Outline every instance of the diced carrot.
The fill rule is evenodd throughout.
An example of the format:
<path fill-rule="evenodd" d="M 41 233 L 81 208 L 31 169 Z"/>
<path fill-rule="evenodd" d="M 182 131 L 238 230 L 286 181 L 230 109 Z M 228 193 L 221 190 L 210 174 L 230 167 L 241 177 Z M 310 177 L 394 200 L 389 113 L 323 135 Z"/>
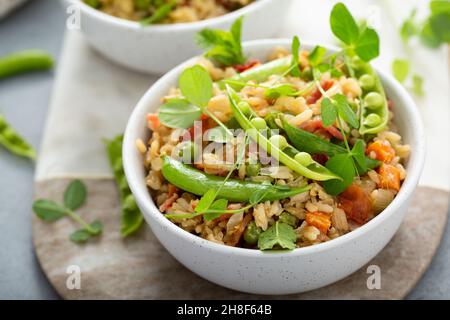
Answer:
<path fill-rule="evenodd" d="M 237 72 L 241 73 L 245 71 L 255 67 L 261 64 L 259 60 L 253 59 L 244 64 L 240 65 L 234 65 L 233 67 Z"/>
<path fill-rule="evenodd" d="M 178 198 L 179 197 L 176 193 L 172 195 L 172 196 L 165 200 L 165 201 L 159 208 L 160 211 L 163 212 L 164 212 L 169 209 Z"/>
<path fill-rule="evenodd" d="M 400 187 L 400 171 L 394 166 L 387 164 L 382 164 L 378 169 L 379 177 L 380 183 L 379 181 L 378 187 L 385 189 L 393 189 L 399 191 Z"/>
<path fill-rule="evenodd" d="M 322 96 L 322 94 L 321 92 L 317 87 L 306 99 L 307 104 L 313 104 L 317 102 Z M 332 87 L 334 83 L 334 81 L 332 80 L 324 80 L 321 82 L 321 86 L 324 91 L 326 91 Z"/>
<path fill-rule="evenodd" d="M 157 130 L 159 128 L 160 124 L 160 122 L 157 114 L 148 114 L 147 116 L 148 124 L 149 128 L 153 131 Z"/>
<path fill-rule="evenodd" d="M 361 225 L 365 223 L 373 213 L 372 204 L 369 194 L 361 187 L 354 183 L 353 183 L 338 197 L 339 201 L 339 205 L 345 212 L 348 218 L 352 220 Z"/>
<path fill-rule="evenodd" d="M 376 159 L 383 162 L 388 163 L 392 161 L 395 155 L 395 151 L 387 140 L 377 140 L 368 145 L 367 149 L 366 150 L 366 155 L 370 155 L 373 151 Z"/>
<path fill-rule="evenodd" d="M 329 140 L 332 136 L 338 139 L 343 140 L 343 137 L 340 131 L 336 127 L 332 126 L 325 128 L 324 127 L 321 119 L 314 119 L 303 123 L 300 127 L 300 128 L 311 133 L 313 133 L 318 136 L 324 139 Z"/>
<path fill-rule="evenodd" d="M 333 126 L 330 126 L 324 129 L 334 137 L 341 140 L 344 140 L 342 133 L 337 128 Z"/>
<path fill-rule="evenodd" d="M 315 212 L 311 213 L 306 213 L 306 222 L 310 225 L 315 227 L 320 230 L 323 234 L 327 234 L 328 230 L 331 226 L 331 219 L 329 215 L 325 213 L 319 212 Z"/>

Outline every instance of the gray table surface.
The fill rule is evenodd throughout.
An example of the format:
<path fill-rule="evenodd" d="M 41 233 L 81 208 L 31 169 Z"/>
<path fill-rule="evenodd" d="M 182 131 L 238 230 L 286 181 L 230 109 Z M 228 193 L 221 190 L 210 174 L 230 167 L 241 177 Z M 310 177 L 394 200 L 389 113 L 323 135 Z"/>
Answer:
<path fill-rule="evenodd" d="M 42 272 L 34 254 L 31 236 L 31 208 L 33 196 L 33 185 L 34 165 L 30 162 L 11 155 L 0 148 L 0 299 L 59 299 L 57 295 Z M 17 50 L 31 48 L 41 48 L 47 50 L 57 58 L 61 49 L 65 23 L 65 13 L 55 0 L 34 0 L 4 20 L 0 22 L 0 55 Z M 0 83 L 0 110 L 15 127 L 21 133 L 38 149 L 40 144 L 54 78 L 53 73 L 40 73 L 16 77 Z M 450 270 L 448 266 L 450 261 L 450 234 L 447 230 L 438 252 L 427 272 L 408 298 L 413 299 L 450 299 Z"/>

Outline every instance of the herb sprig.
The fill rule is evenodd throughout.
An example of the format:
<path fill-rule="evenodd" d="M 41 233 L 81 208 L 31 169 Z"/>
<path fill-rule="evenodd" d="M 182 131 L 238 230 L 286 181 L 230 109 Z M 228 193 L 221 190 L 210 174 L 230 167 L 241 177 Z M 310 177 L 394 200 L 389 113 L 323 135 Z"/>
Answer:
<path fill-rule="evenodd" d="M 89 224 L 79 215 L 74 211 L 81 207 L 86 202 L 87 192 L 85 184 L 80 180 L 74 180 L 69 184 L 64 193 L 63 204 L 60 204 L 54 201 L 45 199 L 38 199 L 33 204 L 33 210 L 39 218 L 47 222 L 54 222 L 66 216 L 78 223 L 82 227 L 70 235 L 70 240 L 77 243 L 83 243 L 91 238 L 101 234 L 103 227 L 101 222 L 97 220 Z"/>
<path fill-rule="evenodd" d="M 246 58 L 243 53 L 241 42 L 241 33 L 243 16 L 235 21 L 231 27 L 230 31 L 226 31 L 217 29 L 205 29 L 196 34 L 196 38 L 195 39 L 198 45 L 206 50 L 207 50 L 204 56 L 224 66 L 230 66 L 244 64 L 246 60 Z"/>

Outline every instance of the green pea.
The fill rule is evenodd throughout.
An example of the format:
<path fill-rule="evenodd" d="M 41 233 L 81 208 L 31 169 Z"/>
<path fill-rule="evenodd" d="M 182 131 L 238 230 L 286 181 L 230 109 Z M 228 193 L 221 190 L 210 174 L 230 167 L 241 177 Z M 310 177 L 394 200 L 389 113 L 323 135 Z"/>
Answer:
<path fill-rule="evenodd" d="M 364 121 L 364 125 L 368 126 L 369 127 L 374 127 L 380 124 L 381 122 L 382 121 L 380 116 L 374 113 L 372 113 L 365 117 Z"/>
<path fill-rule="evenodd" d="M 287 212 L 283 212 L 279 217 L 279 219 L 278 221 L 291 225 L 292 227 L 296 227 L 296 226 L 298 222 L 298 218 L 291 214 Z"/>
<path fill-rule="evenodd" d="M 252 110 L 249 103 L 245 101 L 242 101 L 238 103 L 238 108 L 243 112 L 245 116 L 249 117 L 251 115 L 252 111 Z"/>
<path fill-rule="evenodd" d="M 294 157 L 295 161 L 296 161 L 300 164 L 306 167 L 313 163 L 313 160 L 310 154 L 305 152 L 298 152 Z"/>
<path fill-rule="evenodd" d="M 244 233 L 244 241 L 249 244 L 251 245 L 255 245 L 258 241 L 259 237 L 262 232 L 262 229 L 256 226 L 256 225 L 255 221 L 251 221 L 248 225 Z"/>
<path fill-rule="evenodd" d="M 375 92 L 370 92 L 364 97 L 364 101 L 366 108 L 373 109 L 380 107 L 383 105 L 383 98 L 379 93 Z"/>
<path fill-rule="evenodd" d="M 285 137 L 281 135 L 272 135 L 269 140 L 271 144 L 277 147 L 282 150 L 288 146 L 288 145 L 287 141 Z"/>
<path fill-rule="evenodd" d="M 362 89 L 367 91 L 373 89 L 375 85 L 375 78 L 367 73 L 359 78 L 359 83 Z"/>
<path fill-rule="evenodd" d="M 190 141 L 184 141 L 177 147 L 179 151 L 178 152 L 179 157 L 186 161 L 187 160 L 192 160 L 196 159 L 199 155 L 199 151 L 198 147 L 194 142 Z"/>
<path fill-rule="evenodd" d="M 265 129 L 267 128 L 267 124 L 265 120 L 263 118 L 257 117 L 251 120 L 252 125 L 257 129 L 260 130 Z"/>
<path fill-rule="evenodd" d="M 355 56 L 351 59 L 350 64 L 350 65 L 353 69 L 358 70 L 364 67 L 364 63 L 362 59 L 361 59 L 357 56 Z"/>
<path fill-rule="evenodd" d="M 260 169 L 261 169 L 261 165 L 258 163 L 254 163 L 256 164 L 248 164 L 246 167 L 246 172 L 247 176 L 252 177 L 259 175 Z"/>

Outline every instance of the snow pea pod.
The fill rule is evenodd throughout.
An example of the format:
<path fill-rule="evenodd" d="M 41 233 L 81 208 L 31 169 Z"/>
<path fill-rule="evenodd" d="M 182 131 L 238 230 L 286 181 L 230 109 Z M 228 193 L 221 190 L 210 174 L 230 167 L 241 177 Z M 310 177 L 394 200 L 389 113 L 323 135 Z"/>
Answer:
<path fill-rule="evenodd" d="M 288 71 L 291 66 L 291 56 L 287 56 L 279 59 L 274 60 L 256 67 L 252 68 L 237 75 L 227 79 L 228 80 L 244 82 L 255 81 L 258 83 L 266 80 L 272 75 L 279 75 L 283 74 Z M 220 88 L 225 89 L 226 84 L 223 80 L 218 83 Z M 243 87 L 234 83 L 231 87 L 236 90 L 239 90 Z"/>
<path fill-rule="evenodd" d="M 32 146 L 27 143 L 25 139 L 18 134 L 6 120 L 4 116 L 0 114 L 0 145 L 2 145 L 8 150 L 16 155 L 32 159 L 34 160 L 36 157 L 36 153 Z"/>
<path fill-rule="evenodd" d="M 338 154 L 344 154 L 348 153 L 347 149 L 341 146 L 334 144 L 319 137 L 311 133 L 301 129 L 295 127 L 289 124 L 287 121 L 283 120 L 283 126 L 284 130 L 290 141 L 298 150 L 312 154 L 325 154 L 331 157 Z M 358 172 L 360 175 L 365 173 L 369 170 L 376 168 L 380 165 L 380 161 L 365 157 L 365 161 L 367 169 L 365 171 L 358 167 Z"/>
<path fill-rule="evenodd" d="M 219 190 L 216 197 L 238 202 L 248 202 L 254 192 L 261 192 L 265 194 L 261 201 L 271 201 L 284 199 L 289 197 L 310 190 L 309 186 L 298 188 L 290 188 L 286 186 L 279 186 L 270 184 L 258 183 L 233 179 L 226 180 L 222 177 L 211 175 L 187 165 L 169 156 L 165 155 L 163 161 L 162 173 L 165 179 L 177 187 L 181 189 L 200 196 L 204 195 L 209 190 Z"/>
<path fill-rule="evenodd" d="M 52 58 L 47 52 L 40 50 L 26 50 L 17 52 L 0 58 L 0 79 L 4 78 L 18 74 L 27 72 L 43 70 L 47 70 L 52 68 L 54 63 Z"/>
<path fill-rule="evenodd" d="M 359 79 L 360 85 L 363 90 L 361 102 L 360 125 L 359 131 L 362 135 L 369 134 L 375 134 L 385 129 L 389 119 L 388 104 L 385 92 L 379 77 L 370 64 L 365 62 L 355 55 L 352 59 L 351 64 L 356 77 Z"/>
<path fill-rule="evenodd" d="M 246 132 L 251 139 L 258 143 L 258 145 L 267 151 L 273 157 L 274 157 L 292 170 L 302 175 L 307 178 L 318 181 L 323 181 L 335 179 L 341 180 L 342 178 L 329 170 L 315 161 L 313 161 L 307 166 L 302 165 L 293 158 L 284 152 L 279 147 L 272 143 L 263 135 L 255 127 L 238 106 L 240 98 L 232 88 L 228 86 L 227 91 L 232 111 L 234 116 L 241 126 Z M 289 148 L 291 147 L 287 145 L 285 149 Z"/>

